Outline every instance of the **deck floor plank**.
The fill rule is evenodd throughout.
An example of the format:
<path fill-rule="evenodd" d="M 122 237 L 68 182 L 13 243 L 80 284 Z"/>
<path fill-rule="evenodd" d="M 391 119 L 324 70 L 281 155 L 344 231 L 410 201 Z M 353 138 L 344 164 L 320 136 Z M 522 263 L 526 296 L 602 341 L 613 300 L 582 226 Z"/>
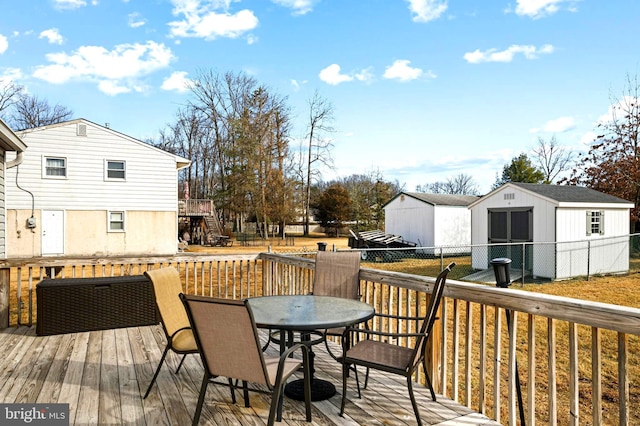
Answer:
<path fill-rule="evenodd" d="M 74 346 L 76 337 L 73 333 L 61 337 L 58 348 L 48 370 L 48 373 L 44 381 L 42 388 L 38 394 L 36 403 L 49 403 L 53 401 L 57 401 L 66 373 Z"/>
<path fill-rule="evenodd" d="M 20 326 L 0 331 L 0 402 L 43 403 L 51 402 L 68 403 L 70 407 L 70 425 L 116 424 L 149 426 L 191 424 L 203 375 L 203 369 L 198 355 L 188 355 L 179 373 L 174 373 L 182 357 L 170 352 L 148 397 L 142 399 L 167 342 L 160 326 L 140 327 L 48 336 L 35 336 L 35 327 Z M 304 403 L 284 397 L 282 426 L 314 426 L 401 425 L 412 426 L 416 424 L 404 377 L 375 372 L 371 374 L 368 387 L 359 400 L 354 376 L 349 378 L 347 403 L 344 417 L 339 416 L 342 389 L 341 366 L 320 346 L 316 346 L 315 366 L 317 377 L 331 381 L 337 387 L 337 393 L 331 399 L 312 403 L 312 423 L 305 422 Z M 245 407 L 241 390 L 236 392 L 237 404 L 232 404 L 229 387 L 209 384 L 199 425 L 265 426 L 272 396 L 250 392 L 250 407 Z M 437 401 L 433 402 L 427 388 L 415 384 L 414 388 L 424 424 L 446 426 L 457 424 L 474 425 L 498 425 L 464 406 L 439 395 Z M 268 353 L 275 354 L 277 349 L 271 346 Z M 364 370 L 359 379 L 364 383 Z M 218 378 L 221 382 L 226 383 L 226 379 Z"/>
<path fill-rule="evenodd" d="M 143 338 L 145 333 L 151 336 L 151 328 L 131 328 L 128 335 L 131 339 L 131 349 L 135 372 L 137 378 L 141 401 L 143 408 L 144 418 L 150 424 L 162 426 L 170 425 L 169 419 L 163 405 L 160 397 L 157 392 L 152 391 L 146 399 L 142 399 L 152 377 L 158 362 L 162 349 L 160 349 L 160 354 L 157 355 L 157 359 L 149 352 L 153 349 L 147 346 L 148 339 Z"/>
<path fill-rule="evenodd" d="M 118 424 L 123 424 L 122 413 L 122 406 L 119 389 L 120 385 L 119 380 L 117 350 L 115 336 L 115 330 L 106 330 L 102 332 L 101 359 L 99 400 L 100 405 L 99 424 L 103 425 Z"/>
<path fill-rule="evenodd" d="M 84 362 L 84 367 L 79 397 L 78 400 L 82 405 L 77 408 L 75 419 L 75 423 L 83 425 L 98 424 L 98 418 L 100 406 L 100 397 L 99 393 L 100 387 L 100 375 L 102 344 L 102 332 L 91 332 L 88 339 L 86 356 Z"/>
<path fill-rule="evenodd" d="M 120 396 L 122 407 L 122 424 L 144 425 L 144 412 L 140 395 L 140 389 L 137 381 L 128 329 L 115 329 L 118 366 L 118 376 Z"/>
<path fill-rule="evenodd" d="M 25 383 L 29 385 L 35 385 L 36 384 L 27 382 L 27 377 L 31 377 L 32 369 L 38 369 L 38 358 L 44 346 L 46 346 L 50 339 L 46 336 L 44 340 L 40 340 L 30 335 L 28 338 L 31 344 L 17 364 L 4 384 L 2 393 L 4 396 L 6 388 L 6 402 L 18 403 L 22 401 L 17 400 L 18 395 L 20 394 Z"/>
<path fill-rule="evenodd" d="M 84 370 L 84 364 L 88 348 L 90 332 L 84 332 L 73 334 L 74 338 L 75 336 L 73 351 L 71 352 L 66 373 L 61 386 L 57 401 L 59 403 L 69 403 L 69 414 L 70 424 L 74 424 L 79 403 L 79 399 Z"/>

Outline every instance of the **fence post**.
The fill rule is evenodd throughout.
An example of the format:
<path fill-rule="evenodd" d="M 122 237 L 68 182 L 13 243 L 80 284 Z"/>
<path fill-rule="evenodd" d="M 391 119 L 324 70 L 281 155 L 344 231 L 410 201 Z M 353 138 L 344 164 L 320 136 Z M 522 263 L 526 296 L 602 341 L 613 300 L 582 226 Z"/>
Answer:
<path fill-rule="evenodd" d="M 9 307 L 10 291 L 10 268 L 2 268 L 0 271 L 0 330 L 5 329 L 9 327 L 9 315 L 10 311 Z"/>

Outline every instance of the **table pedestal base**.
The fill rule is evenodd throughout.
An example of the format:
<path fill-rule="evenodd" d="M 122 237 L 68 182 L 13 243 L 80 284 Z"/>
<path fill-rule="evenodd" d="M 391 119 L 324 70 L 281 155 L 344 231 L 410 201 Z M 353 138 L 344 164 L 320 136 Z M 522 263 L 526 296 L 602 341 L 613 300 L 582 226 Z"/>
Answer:
<path fill-rule="evenodd" d="M 311 382 L 311 401 L 322 401 L 330 398 L 336 394 L 336 387 L 330 382 L 314 378 Z M 299 379 L 290 382 L 285 385 L 284 391 L 285 395 L 292 399 L 300 401 L 304 401 L 304 379 Z"/>

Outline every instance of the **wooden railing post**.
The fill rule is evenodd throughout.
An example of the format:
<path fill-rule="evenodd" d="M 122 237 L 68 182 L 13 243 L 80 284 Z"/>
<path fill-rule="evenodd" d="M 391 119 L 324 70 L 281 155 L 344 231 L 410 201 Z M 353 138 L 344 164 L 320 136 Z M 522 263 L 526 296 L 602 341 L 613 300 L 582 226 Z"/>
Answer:
<path fill-rule="evenodd" d="M 431 331 L 430 337 L 426 343 L 425 356 L 425 365 L 433 386 L 434 390 L 441 389 L 441 364 L 443 347 L 442 330 L 440 323 L 442 305 L 440 305 L 438 313 L 438 317 Z M 429 303 L 428 299 L 431 295 L 427 295 L 427 300 L 425 303 Z"/>
<path fill-rule="evenodd" d="M 0 330 L 5 329 L 9 327 L 9 305 L 10 283 L 10 268 L 2 268 L 0 271 Z"/>

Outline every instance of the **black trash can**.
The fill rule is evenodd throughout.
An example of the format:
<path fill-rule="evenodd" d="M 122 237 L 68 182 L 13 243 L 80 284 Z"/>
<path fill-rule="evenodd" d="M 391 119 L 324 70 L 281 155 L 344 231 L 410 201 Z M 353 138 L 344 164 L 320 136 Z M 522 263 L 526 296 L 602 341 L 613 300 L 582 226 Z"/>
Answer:
<path fill-rule="evenodd" d="M 317 243 L 318 247 L 318 251 L 326 251 L 327 243 L 325 242 L 319 242 Z"/>
<path fill-rule="evenodd" d="M 493 267 L 496 280 L 496 286 L 502 288 L 507 288 L 511 284 L 510 275 L 510 264 L 512 260 L 508 258 L 493 258 L 490 263 Z"/>

